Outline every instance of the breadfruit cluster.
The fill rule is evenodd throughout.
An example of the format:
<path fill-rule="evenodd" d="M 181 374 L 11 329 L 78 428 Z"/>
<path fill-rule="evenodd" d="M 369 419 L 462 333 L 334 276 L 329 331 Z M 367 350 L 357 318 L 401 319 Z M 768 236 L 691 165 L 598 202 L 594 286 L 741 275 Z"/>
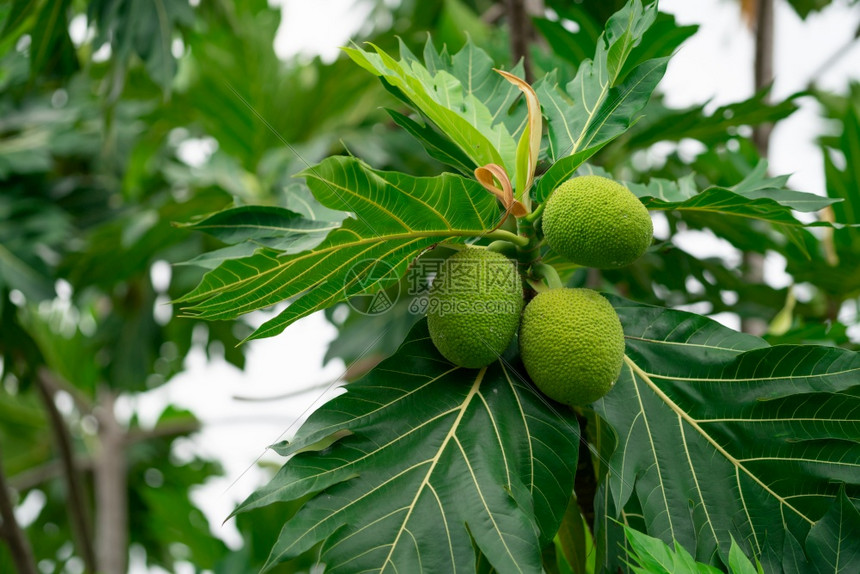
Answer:
<path fill-rule="evenodd" d="M 646 208 L 634 194 L 621 184 L 601 176 L 583 176 L 570 179 L 555 189 L 546 203 L 543 218 L 542 227 L 546 241 L 552 250 L 573 262 L 583 266 L 604 269 L 620 268 L 630 264 L 641 256 L 651 244 L 653 232 L 652 221 Z"/>
<path fill-rule="evenodd" d="M 553 288 L 540 292 L 523 308 L 523 286 L 515 264 L 497 244 L 488 249 L 467 248 L 450 257 L 434 280 L 428 299 L 428 325 L 431 338 L 442 355 L 456 365 L 472 368 L 483 367 L 498 359 L 519 332 L 518 344 L 523 365 L 537 388 L 553 400 L 572 406 L 589 404 L 606 394 L 619 376 L 623 365 L 625 344 L 621 321 L 609 301 L 594 290 L 580 288 Z M 544 238 L 553 250 L 580 265 L 606 269 L 624 267 L 640 257 L 651 243 L 653 230 L 648 210 L 625 186 L 603 177 L 586 176 L 571 179 L 557 188 L 546 203 L 543 218 Z"/>

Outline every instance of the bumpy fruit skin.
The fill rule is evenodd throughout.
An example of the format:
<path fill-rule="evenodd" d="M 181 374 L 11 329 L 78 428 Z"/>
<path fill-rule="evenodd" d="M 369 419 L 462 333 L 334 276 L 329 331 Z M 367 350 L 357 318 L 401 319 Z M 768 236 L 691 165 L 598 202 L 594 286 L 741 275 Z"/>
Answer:
<path fill-rule="evenodd" d="M 434 279 L 428 298 L 428 324 L 430 336 L 436 347 L 445 358 L 459 366 L 471 368 L 483 367 L 496 360 L 507 347 L 516 333 L 523 305 L 523 292 L 522 283 L 514 263 L 503 255 L 486 249 L 468 248 L 450 257 Z"/>
<path fill-rule="evenodd" d="M 520 329 L 519 340 L 521 358 L 531 379 L 542 392 L 554 400 L 569 405 L 586 405 L 600 398 L 608 392 L 620 374 L 625 346 L 621 323 L 611 304 L 601 294 L 589 289 L 560 288 L 539 293 L 525 308 Z"/>
<path fill-rule="evenodd" d="M 546 203 L 542 223 L 543 232 L 547 242 L 552 249 L 569 260 L 580 265 L 603 269 L 611 269 L 623 267 L 638 259 L 651 244 L 653 233 L 652 221 L 647 210 L 635 195 L 622 185 L 612 180 L 599 176 L 590 175 L 572 178 L 555 189 Z"/>

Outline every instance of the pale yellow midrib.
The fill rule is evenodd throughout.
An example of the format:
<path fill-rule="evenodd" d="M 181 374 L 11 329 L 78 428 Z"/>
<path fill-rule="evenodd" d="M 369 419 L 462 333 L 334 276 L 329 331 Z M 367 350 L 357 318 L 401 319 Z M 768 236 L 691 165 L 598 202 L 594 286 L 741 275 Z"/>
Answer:
<path fill-rule="evenodd" d="M 734 466 L 741 470 L 783 505 L 787 507 L 811 525 L 815 523 L 792 505 L 784 498 L 779 495 L 754 474 L 741 464 L 739 460 L 726 451 L 722 446 L 706 433 L 692 417 L 682 409 L 652 381 L 649 375 L 625 355 L 625 360 L 630 368 L 640 376 L 643 380 L 662 401 L 701 435 L 710 444 Z"/>
<path fill-rule="evenodd" d="M 457 417 L 451 426 L 443 441 L 432 459 L 430 459 L 431 464 L 422 481 L 418 488 L 400 528 L 392 544 L 388 555 L 380 567 L 380 573 L 384 572 L 387 565 L 389 564 L 400 537 L 406 526 L 416 505 L 418 500 L 423 492 L 424 488 L 428 485 L 434 470 L 446 448 L 449 441 L 453 438 L 471 400 L 477 393 L 487 368 L 485 367 L 479 371 L 468 394 L 464 399 Z"/>

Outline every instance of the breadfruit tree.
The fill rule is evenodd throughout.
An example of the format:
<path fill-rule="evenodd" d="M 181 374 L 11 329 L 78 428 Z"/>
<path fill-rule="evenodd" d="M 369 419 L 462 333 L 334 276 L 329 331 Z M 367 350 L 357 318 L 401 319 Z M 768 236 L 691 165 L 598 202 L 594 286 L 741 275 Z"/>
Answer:
<path fill-rule="evenodd" d="M 854 274 L 829 284 L 821 277 L 838 273 L 833 258 L 856 259 L 856 172 L 828 164 L 829 198 L 786 188 L 787 177 L 773 176 L 737 128 L 780 119 L 794 110 L 792 102 L 764 104 L 766 93 L 709 115 L 701 108 L 674 111 L 652 96 L 674 51 L 693 30 L 678 26 L 653 3 L 630 0 L 593 34 L 584 26 L 572 33 L 556 19 L 535 20 L 553 51 L 534 56 L 535 81 L 527 82 L 523 64 L 507 65 L 470 40 L 454 53 L 428 39 L 420 55 L 403 40 L 396 52 L 373 45 L 343 49 L 354 64 L 377 76 L 390 95 L 388 130 L 403 130 L 423 147 L 434 175 L 375 168 L 357 149 L 306 167 L 288 193 L 302 193 L 302 207 L 238 206 L 188 222 L 187 228 L 211 234 L 226 246 L 205 256 L 203 280 L 177 302 L 194 319 L 227 320 L 287 302 L 247 340 L 273 336 L 312 313 L 327 309 L 342 333 L 332 352 L 348 360 L 385 358 L 349 382 L 342 394 L 319 407 L 290 439 L 272 446 L 286 460 L 279 472 L 235 510 L 243 514 L 277 502 L 295 503 L 268 558 L 267 569 L 311 552 L 328 572 L 597 572 L 658 567 L 662 560 L 752 572 L 757 561 L 765 572 L 857 572 L 860 565 L 860 358 L 844 336 L 824 330 L 815 310 L 762 283 L 743 302 L 712 293 L 739 291 L 745 279 L 720 258 L 698 260 L 671 241 L 679 229 L 708 229 L 741 250 L 781 252 L 793 274 L 836 302 L 857 291 Z M 649 169 L 629 169 L 640 149 L 692 136 L 709 146 L 693 169 L 676 155 Z M 765 337 L 739 332 L 703 315 L 677 308 L 704 301 L 717 301 L 705 310 L 776 319 Z M 857 142 L 856 115 L 844 149 Z M 836 217 L 797 217 L 826 209 Z M 653 237 L 652 217 L 666 229 Z"/>

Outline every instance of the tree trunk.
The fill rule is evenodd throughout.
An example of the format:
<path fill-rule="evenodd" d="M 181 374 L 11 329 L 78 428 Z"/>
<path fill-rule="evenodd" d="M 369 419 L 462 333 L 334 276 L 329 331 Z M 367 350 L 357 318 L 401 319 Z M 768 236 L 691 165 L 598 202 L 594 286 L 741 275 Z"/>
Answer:
<path fill-rule="evenodd" d="M 524 67 L 525 80 L 531 84 L 534 80 L 529 51 L 529 46 L 533 39 L 533 28 L 531 24 L 531 16 L 542 13 L 543 9 L 541 0 L 504 0 L 504 7 L 510 31 L 510 45 L 513 62 L 515 63 L 522 59 Z"/>
<path fill-rule="evenodd" d="M 756 93 L 773 81 L 774 10 L 773 0 L 757 0 L 755 16 L 755 50 L 754 73 L 754 86 Z M 746 281 L 755 284 L 760 284 L 764 282 L 763 266 L 764 258 L 760 253 L 746 252 L 743 257 Z M 762 124 L 755 127 L 753 133 L 753 141 L 756 146 L 761 157 L 767 159 L 769 151 L 769 141 L 772 128 L 772 124 Z M 742 331 L 760 336 L 767 331 L 767 324 L 763 319 L 756 317 L 742 319 L 741 326 Z"/>
<path fill-rule="evenodd" d="M 114 409 L 116 396 L 113 391 L 103 388 L 100 392 L 99 409 L 97 415 L 99 426 L 100 451 L 94 467 L 97 516 L 96 530 L 97 536 L 96 551 L 99 574 L 125 574 L 128 551 L 128 521 L 127 472 L 125 454 L 125 432 L 116 419 Z"/>

